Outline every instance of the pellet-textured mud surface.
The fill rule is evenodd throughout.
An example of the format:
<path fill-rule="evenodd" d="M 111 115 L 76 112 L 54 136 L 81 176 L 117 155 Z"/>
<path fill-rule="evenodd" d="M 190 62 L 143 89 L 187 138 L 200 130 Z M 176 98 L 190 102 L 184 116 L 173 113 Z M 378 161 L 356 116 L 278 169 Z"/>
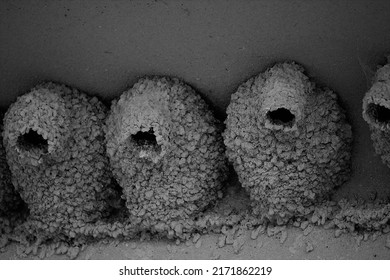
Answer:
<path fill-rule="evenodd" d="M 113 102 L 106 123 L 106 131 L 107 151 L 115 178 L 123 190 L 123 196 L 126 201 L 129 219 L 134 227 L 174 238 L 185 238 L 196 227 L 195 218 L 206 209 L 215 204 L 222 194 L 221 190 L 227 174 L 227 162 L 221 133 L 222 127 L 199 94 L 183 82 L 175 78 L 159 77 L 148 77 L 140 80 L 130 89 L 124 92 L 118 100 Z"/>
<path fill-rule="evenodd" d="M 316 226 L 312 222 L 306 221 L 299 224 L 279 227 L 259 225 L 251 229 L 244 229 L 239 225 L 226 227 L 218 233 L 202 234 L 194 234 L 192 238 L 186 241 L 181 241 L 162 239 L 158 239 L 151 237 L 139 237 L 129 240 L 122 241 L 111 239 L 96 241 L 84 246 L 70 247 L 60 244 L 55 248 L 48 246 L 41 248 L 30 248 L 27 256 L 18 243 L 12 242 L 3 242 L 3 248 L 0 254 L 0 259 L 65 259 L 74 258 L 82 260 L 95 259 L 217 259 L 390 259 L 390 228 L 386 227 L 381 231 L 347 233 L 332 226 Z M 226 195 L 223 199 L 224 203 L 230 204 L 233 211 L 238 212 L 245 210 L 245 206 L 249 200 L 247 196 L 240 186 L 238 180 L 233 176 L 229 181 Z M 218 209 L 221 215 L 228 213 L 227 207 Z"/>
<path fill-rule="evenodd" d="M 315 206 L 327 199 L 334 189 L 348 180 L 350 176 L 352 131 L 346 119 L 344 110 L 339 106 L 336 93 L 329 89 L 318 88 L 304 73 L 304 68 L 293 62 L 286 62 L 277 64 L 242 84 L 232 96 L 230 104 L 227 110 L 226 129 L 224 133 L 224 141 L 227 148 L 227 156 L 232 163 L 244 188 L 248 191 L 255 211 L 261 216 L 279 224 L 286 223 L 291 217 L 304 216 L 313 211 Z"/>

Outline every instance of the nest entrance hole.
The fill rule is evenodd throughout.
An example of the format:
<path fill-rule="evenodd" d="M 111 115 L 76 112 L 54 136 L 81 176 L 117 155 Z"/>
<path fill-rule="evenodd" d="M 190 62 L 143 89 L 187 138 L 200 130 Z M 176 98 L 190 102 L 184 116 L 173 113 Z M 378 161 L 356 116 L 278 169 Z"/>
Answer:
<path fill-rule="evenodd" d="M 270 121 L 271 123 L 276 125 L 291 126 L 295 119 L 295 115 L 289 110 L 285 108 L 282 107 L 275 110 L 270 111 L 267 113 L 267 117 Z"/>
<path fill-rule="evenodd" d="M 368 105 L 367 110 L 368 116 L 375 121 L 381 123 L 389 123 L 390 121 L 390 109 L 384 106 L 373 103 L 372 103 Z"/>
<path fill-rule="evenodd" d="M 149 131 L 139 131 L 135 134 L 131 135 L 131 140 L 141 149 L 140 156 L 141 157 L 149 157 L 151 158 L 161 153 L 161 149 L 160 145 L 158 145 L 156 138 L 155 132 L 154 132 L 153 128 L 150 128 Z"/>
<path fill-rule="evenodd" d="M 18 147 L 24 150 L 29 151 L 33 149 L 37 149 L 45 153 L 49 152 L 48 151 L 48 141 L 41 136 L 43 135 L 41 135 L 34 130 L 30 129 L 27 133 L 23 134 L 18 137 L 17 142 Z"/>
<path fill-rule="evenodd" d="M 137 145 L 142 146 L 157 146 L 156 136 L 155 136 L 153 128 L 150 128 L 149 131 L 138 131 L 136 134 L 132 135 L 131 136 L 132 139 Z"/>

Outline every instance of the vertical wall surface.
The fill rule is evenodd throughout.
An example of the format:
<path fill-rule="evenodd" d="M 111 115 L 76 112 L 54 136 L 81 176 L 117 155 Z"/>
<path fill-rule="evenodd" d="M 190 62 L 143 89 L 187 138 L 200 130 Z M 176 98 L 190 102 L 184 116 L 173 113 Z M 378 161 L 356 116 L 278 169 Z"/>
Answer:
<path fill-rule="evenodd" d="M 361 116 L 362 99 L 377 65 L 385 62 L 384 56 L 390 53 L 390 1 L 348 0 L 310 1 L 306 0 L 274 1 L 224 1 L 220 0 L 178 1 L 169 0 L 153 1 L 111 1 L 85 0 L 81 1 L 57 0 L 38 1 L 20 0 L 0 0 L 0 106 L 6 108 L 18 96 L 40 81 L 51 80 L 65 83 L 101 97 L 108 101 L 118 96 L 141 75 L 152 74 L 172 75 L 180 77 L 200 91 L 209 102 L 214 105 L 218 116 L 223 119 L 231 95 L 240 83 L 263 70 L 275 62 L 287 59 L 296 61 L 304 65 L 310 77 L 332 88 L 338 92 L 354 130 L 353 165 L 353 179 L 339 190 L 338 196 L 363 195 L 367 197 L 377 191 L 381 197 L 390 195 L 390 171 L 374 153 L 367 126 Z"/>

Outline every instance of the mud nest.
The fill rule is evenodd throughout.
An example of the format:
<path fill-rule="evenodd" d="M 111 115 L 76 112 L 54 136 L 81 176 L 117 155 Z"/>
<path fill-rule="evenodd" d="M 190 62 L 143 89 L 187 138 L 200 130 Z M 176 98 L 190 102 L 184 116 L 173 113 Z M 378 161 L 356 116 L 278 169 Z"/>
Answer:
<path fill-rule="evenodd" d="M 340 185 L 348 179 L 350 174 L 350 166 L 352 133 L 343 111 L 338 104 L 336 94 L 329 89 L 319 89 L 303 73 L 304 69 L 296 63 L 281 63 L 250 79 L 239 87 L 231 98 L 231 102 L 227 110 L 226 129 L 224 133 L 224 141 L 227 148 L 227 156 L 233 164 L 242 185 L 249 193 L 253 204 L 255 213 L 280 224 L 284 223 L 293 217 L 306 215 L 313 211 L 313 206 L 326 199 L 334 188 Z"/>
<path fill-rule="evenodd" d="M 108 187 L 110 182 L 110 173 L 105 148 L 103 126 L 106 115 L 106 109 L 98 99 L 89 97 L 75 89 L 66 86 L 53 83 L 45 83 L 34 88 L 28 93 L 18 98 L 16 102 L 9 107 L 4 119 L 4 144 L 7 155 L 7 159 L 12 175 L 15 188 L 29 208 L 29 216 L 27 222 L 23 225 L 27 232 L 39 236 L 55 236 L 62 234 L 69 237 L 73 237 L 84 232 L 87 223 L 92 223 L 106 216 L 111 211 L 107 201 L 113 191 Z"/>
<path fill-rule="evenodd" d="M 217 200 L 222 184 L 226 177 L 227 170 L 220 124 L 214 117 L 203 100 L 192 88 L 175 78 L 155 77 L 148 77 L 139 80 L 132 88 L 122 94 L 119 100 L 113 102 L 106 124 L 107 150 L 115 178 L 123 189 L 131 223 L 140 229 L 172 237 L 182 237 L 191 230 L 194 224 L 194 217 Z"/>
<path fill-rule="evenodd" d="M 368 124 L 371 131 L 371 137 L 376 153 L 381 156 L 383 162 L 390 167 L 390 63 L 377 70 L 373 84 L 366 94 L 363 100 L 363 118 Z"/>

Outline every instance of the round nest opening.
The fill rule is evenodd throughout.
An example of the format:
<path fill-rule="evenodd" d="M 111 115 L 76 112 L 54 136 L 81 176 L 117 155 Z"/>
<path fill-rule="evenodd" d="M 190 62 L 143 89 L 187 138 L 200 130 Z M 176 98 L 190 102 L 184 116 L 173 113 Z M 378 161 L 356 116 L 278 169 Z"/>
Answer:
<path fill-rule="evenodd" d="M 295 115 L 289 110 L 283 107 L 267 112 L 267 118 L 272 124 L 277 125 L 292 127 L 293 124 L 295 120 Z"/>
<path fill-rule="evenodd" d="M 373 103 L 369 103 L 367 107 L 367 115 L 371 121 L 372 121 L 375 123 L 386 124 L 390 122 L 390 109 L 382 105 L 377 104 Z"/>
<path fill-rule="evenodd" d="M 132 142 L 147 155 L 152 154 L 150 153 L 156 154 L 160 154 L 161 152 L 161 147 L 157 142 L 155 133 L 152 127 L 147 131 L 139 131 L 136 133 L 131 135 L 130 137 L 130 141 Z"/>
<path fill-rule="evenodd" d="M 30 129 L 28 132 L 20 135 L 17 140 L 17 145 L 20 149 L 25 151 L 38 150 L 44 153 L 48 153 L 48 142 L 47 140 L 43 138 L 44 137 L 34 130 Z"/>

